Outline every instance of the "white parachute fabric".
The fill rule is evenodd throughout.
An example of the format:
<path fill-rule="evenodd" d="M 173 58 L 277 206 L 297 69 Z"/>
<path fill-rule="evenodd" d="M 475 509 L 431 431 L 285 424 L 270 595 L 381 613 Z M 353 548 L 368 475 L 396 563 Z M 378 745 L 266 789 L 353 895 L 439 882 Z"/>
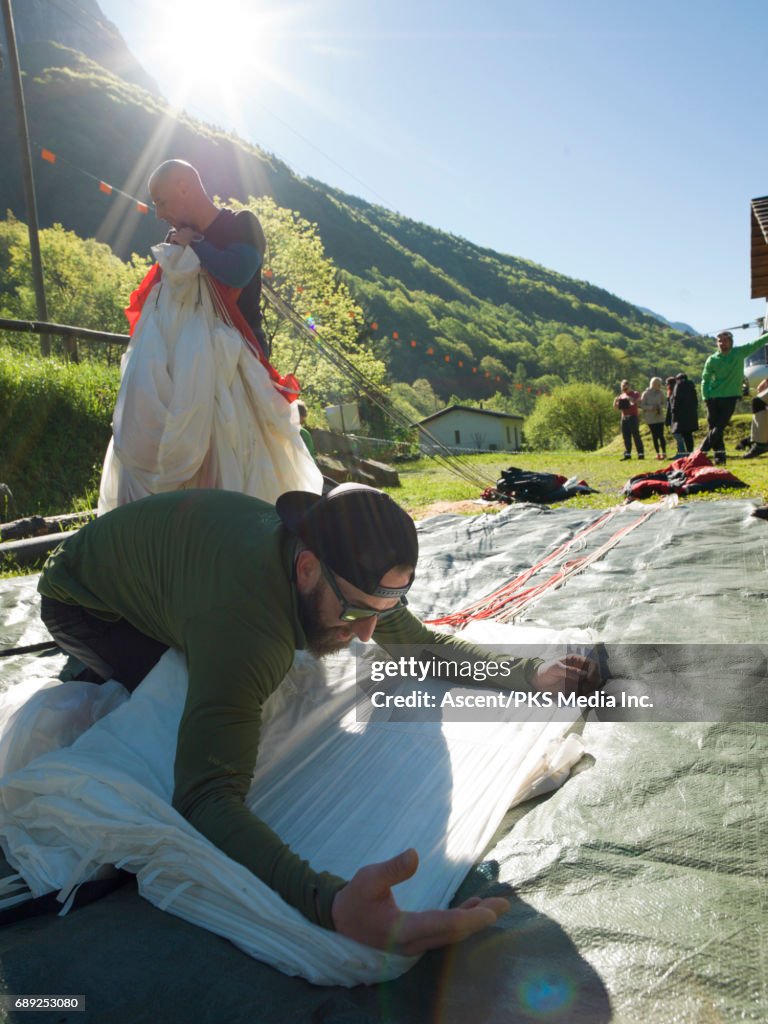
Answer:
<path fill-rule="evenodd" d="M 315 867 L 350 877 L 362 865 L 385 859 L 413 845 L 422 861 L 415 877 L 397 888 L 398 903 L 406 909 L 445 908 L 472 864 L 478 859 L 510 805 L 562 782 L 583 750 L 565 721 L 507 721 L 502 711 L 494 722 L 372 721 L 359 713 L 354 656 L 347 652 L 320 663 L 300 653 L 286 680 L 265 705 L 260 752 L 248 805 Z M 313 925 L 244 867 L 230 860 L 171 808 L 176 733 L 186 690 L 186 669 L 181 655 L 169 651 L 135 693 L 112 711 L 97 721 L 69 747 L 43 754 L 21 768 L 19 758 L 5 766 L 14 770 L 0 781 L 0 838 L 6 855 L 36 895 L 58 890 L 62 901 L 102 864 L 116 864 L 136 873 L 141 893 L 152 903 L 227 938 L 254 957 L 319 984 L 353 985 L 397 977 L 415 961 L 374 950 Z M 87 708 L 99 697 L 92 684 L 64 684 L 83 687 L 79 719 L 87 726 L 101 711 Z M 42 716 L 49 714 L 52 689 L 37 694 Z M 33 726 L 35 713 L 28 705 L 24 718 L 25 729 Z M 71 739 L 61 725 L 62 742 Z M 411 692 L 413 679 L 401 682 Z"/>
<path fill-rule="evenodd" d="M 298 489 L 321 492 L 323 478 L 300 437 L 297 411 L 275 387 L 268 373 L 236 329 L 224 322 L 215 312 L 208 280 L 193 249 L 162 243 L 151 250 L 162 269 L 162 278 L 150 293 L 122 362 L 120 387 L 113 418 L 113 435 L 104 461 L 99 500 L 99 513 L 151 494 L 194 487 L 236 490 L 272 502 L 285 490 Z"/>
<path fill-rule="evenodd" d="M 62 683 L 55 677 L 44 677 L 32 671 L 25 674 L 25 679 L 10 690 L 0 694 L 0 778 L 13 772 L 45 753 L 69 746 L 96 721 L 113 710 L 128 698 L 128 691 L 114 679 L 102 685 L 71 680 Z"/>

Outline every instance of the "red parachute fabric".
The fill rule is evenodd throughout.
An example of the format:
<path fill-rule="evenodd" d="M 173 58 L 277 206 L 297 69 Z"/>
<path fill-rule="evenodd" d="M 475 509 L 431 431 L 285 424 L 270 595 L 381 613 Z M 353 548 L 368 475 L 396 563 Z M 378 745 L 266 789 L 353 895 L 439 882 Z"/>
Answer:
<path fill-rule="evenodd" d="M 640 499 L 656 494 L 678 493 L 683 495 L 718 489 L 743 487 L 747 485 L 725 468 L 713 465 L 705 453 L 698 451 L 690 455 L 674 461 L 663 469 L 632 477 L 625 486 L 624 492 L 629 498 Z"/>
<path fill-rule="evenodd" d="M 124 311 L 129 324 L 129 335 L 133 334 L 146 300 L 155 284 L 159 282 L 162 272 L 159 265 L 155 264 L 149 270 L 137 288 L 131 293 L 128 305 Z"/>

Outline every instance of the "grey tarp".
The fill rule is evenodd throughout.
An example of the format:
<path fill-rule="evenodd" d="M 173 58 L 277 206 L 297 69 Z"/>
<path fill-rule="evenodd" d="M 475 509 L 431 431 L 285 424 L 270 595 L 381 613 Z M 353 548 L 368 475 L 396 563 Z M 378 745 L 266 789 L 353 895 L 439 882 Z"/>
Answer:
<path fill-rule="evenodd" d="M 386 985 L 347 990 L 317 988 L 252 961 L 222 940 L 148 906 L 128 886 L 65 918 L 39 918 L 9 926 L 0 933 L 0 982 L 7 993 L 86 994 L 86 1014 L 9 1014 L 8 1020 L 244 1022 L 249 1021 L 386 1022 L 604 1021 L 703 1022 L 768 1020 L 766 906 L 766 721 L 764 702 L 749 721 L 600 722 L 588 717 L 582 730 L 588 754 L 561 791 L 511 811 L 483 861 L 468 877 L 458 897 L 512 888 L 513 909 L 495 928 L 455 949 L 425 956 L 406 976 Z M 703 680 L 721 679 L 724 690 L 743 690 L 743 679 L 765 678 L 765 657 L 753 646 L 749 673 L 741 645 L 764 644 L 768 524 L 751 517 L 752 503 L 699 501 L 657 513 L 560 590 L 550 592 L 525 613 L 525 621 L 560 628 L 593 628 L 601 640 L 627 644 L 621 675 L 642 675 L 642 644 L 682 644 L 687 694 L 699 669 Z M 425 617 L 462 607 L 515 575 L 595 518 L 596 512 L 514 506 L 495 517 L 438 517 L 421 524 L 422 560 L 411 606 Z M 22 580 L 2 584 L 3 646 L 45 637 L 34 621 L 34 581 Z M 50 658 L 30 658 L 1 665 L 2 684 L 11 685 Z M 606 527 L 608 534 L 641 513 L 631 506 Z M 738 644 L 730 657 L 719 644 Z"/>

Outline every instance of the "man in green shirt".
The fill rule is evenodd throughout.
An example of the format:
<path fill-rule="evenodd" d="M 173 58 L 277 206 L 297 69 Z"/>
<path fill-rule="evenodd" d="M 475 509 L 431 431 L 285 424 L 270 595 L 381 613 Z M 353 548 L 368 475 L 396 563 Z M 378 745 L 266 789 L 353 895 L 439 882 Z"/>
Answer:
<path fill-rule="evenodd" d="M 67 539 L 46 563 L 39 585 L 43 621 L 62 648 L 85 662 L 98 680 L 116 678 L 133 691 L 169 646 L 184 651 L 190 680 L 178 735 L 173 806 L 217 847 L 252 871 L 313 922 L 377 948 L 393 948 L 410 955 L 460 939 L 492 923 L 509 907 L 504 899 L 471 900 L 454 910 L 401 913 L 390 889 L 416 872 L 418 858 L 412 849 L 386 862 L 361 868 L 350 881 L 313 869 L 244 805 L 257 759 L 262 706 L 290 669 L 297 648 L 320 656 L 346 647 L 354 638 L 389 645 L 443 645 L 455 656 L 477 657 L 479 651 L 457 638 L 431 630 L 407 610 L 406 594 L 412 584 L 418 555 L 417 533 L 410 517 L 388 496 L 363 484 L 343 484 L 324 496 L 295 490 L 282 495 L 275 506 L 235 492 L 191 490 L 158 495 L 116 508 Z M 596 666 L 583 657 L 573 656 L 551 665 L 517 658 L 509 684 L 511 688 L 553 690 L 596 684 Z"/>
<path fill-rule="evenodd" d="M 305 404 L 300 400 L 296 402 L 296 407 L 299 414 L 300 422 L 300 434 L 306 447 L 313 459 L 317 462 L 316 449 L 312 435 L 307 425 L 308 416 L 308 412 Z"/>
<path fill-rule="evenodd" d="M 768 335 L 764 335 L 748 344 L 734 348 L 733 336 L 729 330 L 718 334 L 716 341 L 718 351 L 707 358 L 702 375 L 702 396 L 707 407 L 708 432 L 701 445 L 701 452 L 714 451 L 714 462 L 725 465 L 726 457 L 723 434 L 731 419 L 737 402 L 742 393 L 745 359 L 768 342 Z"/>

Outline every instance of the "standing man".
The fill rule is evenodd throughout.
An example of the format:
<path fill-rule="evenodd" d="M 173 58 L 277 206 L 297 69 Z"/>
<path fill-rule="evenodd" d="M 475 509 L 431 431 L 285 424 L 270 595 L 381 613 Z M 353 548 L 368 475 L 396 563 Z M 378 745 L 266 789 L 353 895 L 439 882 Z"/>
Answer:
<path fill-rule="evenodd" d="M 282 375 L 268 361 L 260 314 L 261 270 L 266 241 L 258 220 L 248 209 L 237 213 L 217 207 L 206 194 L 196 170 L 184 161 L 172 160 L 159 165 L 148 182 L 158 217 L 171 224 L 167 243 L 153 248 L 157 261 L 133 293 L 126 311 L 133 337 L 121 366 L 121 380 L 112 424 L 113 434 L 104 462 L 99 495 L 99 514 L 151 494 L 180 489 L 213 488 L 241 491 L 273 502 L 284 490 L 322 490 L 322 477 L 301 439 L 289 404 L 300 389 L 293 374 Z"/>
<path fill-rule="evenodd" d="M 312 458 L 317 462 L 316 450 L 313 438 L 307 422 L 308 420 L 308 411 L 303 401 L 299 400 L 296 403 L 296 407 L 299 414 L 300 426 L 300 433 L 303 441 Z"/>
<path fill-rule="evenodd" d="M 723 331 L 716 336 L 717 351 L 708 357 L 703 368 L 701 390 L 707 409 L 707 420 L 708 432 L 699 448 L 703 453 L 713 449 L 715 464 L 726 464 L 726 455 L 723 434 L 732 417 L 737 400 L 742 394 L 745 359 L 768 342 L 768 335 L 763 335 L 751 343 L 735 348 L 731 331 Z"/>
<path fill-rule="evenodd" d="M 165 221 L 172 227 L 165 240 L 183 246 L 189 245 L 197 255 L 203 268 L 224 284 L 240 290 L 237 306 L 259 342 L 265 356 L 270 355 L 261 320 L 261 270 L 266 249 L 265 235 L 257 217 L 249 209 L 238 212 L 216 206 L 206 192 L 196 169 L 184 160 L 172 159 L 161 164 L 150 176 L 149 188 L 157 218 Z"/>
<path fill-rule="evenodd" d="M 624 445 L 623 460 L 631 459 L 632 440 L 634 440 L 638 459 L 644 459 L 644 448 L 639 430 L 638 403 L 640 399 L 640 393 L 632 388 L 629 381 L 623 380 L 621 384 L 621 392 L 614 400 L 614 406 L 621 414 L 621 428 Z"/>

